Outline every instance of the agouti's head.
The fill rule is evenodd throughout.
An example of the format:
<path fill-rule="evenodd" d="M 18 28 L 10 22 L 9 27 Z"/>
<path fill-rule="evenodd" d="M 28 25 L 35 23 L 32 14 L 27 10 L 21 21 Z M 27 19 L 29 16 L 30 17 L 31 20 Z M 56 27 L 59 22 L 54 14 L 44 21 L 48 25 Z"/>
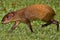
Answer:
<path fill-rule="evenodd" d="M 12 20 L 14 16 L 15 15 L 13 11 L 11 12 L 10 12 L 6 15 L 3 17 L 2 22 L 4 24 L 9 22 L 12 21 Z"/>

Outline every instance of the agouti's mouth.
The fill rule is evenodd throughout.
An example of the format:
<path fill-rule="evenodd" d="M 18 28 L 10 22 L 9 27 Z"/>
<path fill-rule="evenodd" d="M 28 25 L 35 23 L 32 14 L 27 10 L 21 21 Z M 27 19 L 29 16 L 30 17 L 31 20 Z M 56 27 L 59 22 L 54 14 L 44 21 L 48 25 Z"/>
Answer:
<path fill-rule="evenodd" d="M 3 21 L 0 23 L 4 24 L 8 24 Z"/>
<path fill-rule="evenodd" d="M 5 24 L 3 21 L 0 23 Z"/>

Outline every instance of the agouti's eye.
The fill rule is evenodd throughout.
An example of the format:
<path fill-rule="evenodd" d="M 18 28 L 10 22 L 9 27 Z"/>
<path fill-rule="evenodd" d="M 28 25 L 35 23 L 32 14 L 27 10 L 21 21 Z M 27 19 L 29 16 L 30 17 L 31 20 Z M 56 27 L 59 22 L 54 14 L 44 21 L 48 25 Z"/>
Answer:
<path fill-rule="evenodd" d="M 7 15 L 7 19 L 10 19 L 9 15 L 8 17 Z"/>

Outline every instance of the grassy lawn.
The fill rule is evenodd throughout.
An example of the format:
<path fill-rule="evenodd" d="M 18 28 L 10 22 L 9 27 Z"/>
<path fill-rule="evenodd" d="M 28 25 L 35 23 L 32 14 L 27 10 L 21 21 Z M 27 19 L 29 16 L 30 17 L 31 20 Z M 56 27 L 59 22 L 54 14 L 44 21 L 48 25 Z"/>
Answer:
<path fill-rule="evenodd" d="M 33 21 L 33 22 L 31 22 L 31 23 L 33 27 L 32 27 L 34 31 L 34 33 L 31 33 L 28 26 L 25 24 L 24 23 L 21 23 L 20 25 L 18 25 L 18 27 L 12 33 L 8 33 L 8 32 L 10 30 L 11 27 L 14 24 L 14 22 L 11 22 L 7 24 L 2 24 L 1 21 L 4 15 L 7 14 L 10 10 L 14 10 L 15 12 L 16 10 L 24 8 L 24 7 L 27 7 L 27 6 L 33 5 L 33 4 L 45 4 L 48 5 L 53 8 L 55 11 L 56 12 L 56 15 L 55 18 L 57 20 L 60 22 L 60 18 L 59 18 L 60 17 L 60 0 L 0 0 L 0 40 L 60 40 L 60 30 L 58 32 L 56 31 L 56 25 L 52 24 L 44 28 L 41 28 L 41 25 L 45 23 L 41 21 Z M 59 28 L 60 29 L 60 28 Z"/>

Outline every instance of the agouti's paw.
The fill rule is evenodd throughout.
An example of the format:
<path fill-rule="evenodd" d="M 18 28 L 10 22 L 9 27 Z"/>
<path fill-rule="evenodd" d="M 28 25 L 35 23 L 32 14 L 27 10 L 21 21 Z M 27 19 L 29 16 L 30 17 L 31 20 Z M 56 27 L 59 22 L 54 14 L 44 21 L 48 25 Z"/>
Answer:
<path fill-rule="evenodd" d="M 12 30 L 11 30 L 9 31 L 8 32 L 8 33 L 12 33 Z"/>
<path fill-rule="evenodd" d="M 42 24 L 41 28 L 42 27 L 46 27 L 47 25 L 46 24 Z"/>

